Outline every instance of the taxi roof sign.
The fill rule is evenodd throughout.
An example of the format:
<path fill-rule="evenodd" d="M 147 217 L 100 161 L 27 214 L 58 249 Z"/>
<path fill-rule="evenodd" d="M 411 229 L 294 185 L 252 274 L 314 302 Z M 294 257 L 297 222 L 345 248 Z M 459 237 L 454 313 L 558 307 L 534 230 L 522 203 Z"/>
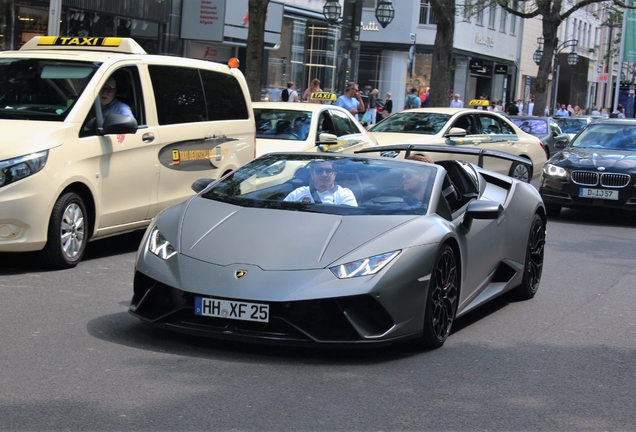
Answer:
<path fill-rule="evenodd" d="M 98 51 L 102 51 L 132 54 L 147 54 L 145 50 L 135 41 L 131 38 L 113 37 L 77 37 L 55 36 L 36 36 L 31 39 L 24 45 L 20 49 L 20 51 L 33 50 L 65 50 Z"/>
<path fill-rule="evenodd" d="M 489 106 L 490 104 L 488 100 L 482 99 L 475 99 L 469 101 L 469 106 Z"/>
<path fill-rule="evenodd" d="M 337 98 L 336 94 L 328 92 L 314 92 L 310 94 L 310 99 L 314 100 L 329 101 L 336 101 Z"/>

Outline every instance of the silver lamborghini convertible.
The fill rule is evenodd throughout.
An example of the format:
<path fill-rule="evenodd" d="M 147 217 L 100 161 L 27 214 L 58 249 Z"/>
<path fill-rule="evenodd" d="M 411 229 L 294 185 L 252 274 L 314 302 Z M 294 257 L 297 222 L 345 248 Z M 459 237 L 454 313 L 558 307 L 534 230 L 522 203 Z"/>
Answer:
<path fill-rule="evenodd" d="M 546 229 L 545 207 L 534 186 L 456 159 L 432 163 L 364 154 L 346 155 L 327 153 L 270 153 L 215 181 L 202 179 L 193 185 L 197 195 L 158 214 L 145 234 L 137 256 L 130 313 L 145 322 L 173 331 L 216 338 L 288 344 L 379 344 L 412 338 L 428 349 L 439 347 L 446 341 L 455 319 L 509 290 L 521 299 L 531 299 L 538 290 L 542 272 Z M 469 156 L 506 158 L 511 164 L 532 162 L 506 153 L 470 149 Z M 390 152 L 402 149 L 408 155 L 419 151 L 416 146 L 390 146 Z M 373 148 L 374 155 L 383 148 Z"/>

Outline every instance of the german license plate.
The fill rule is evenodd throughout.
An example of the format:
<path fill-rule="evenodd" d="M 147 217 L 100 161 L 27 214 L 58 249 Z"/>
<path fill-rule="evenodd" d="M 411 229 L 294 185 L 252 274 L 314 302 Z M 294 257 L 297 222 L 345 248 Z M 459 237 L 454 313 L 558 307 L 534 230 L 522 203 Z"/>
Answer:
<path fill-rule="evenodd" d="M 595 189 L 587 188 L 580 188 L 579 197 L 588 198 L 600 199 L 613 200 L 619 200 L 619 191 L 617 190 Z"/>
<path fill-rule="evenodd" d="M 196 297 L 194 311 L 196 315 L 225 318 L 239 320 L 265 322 L 269 322 L 269 305 L 236 301 L 215 299 Z"/>

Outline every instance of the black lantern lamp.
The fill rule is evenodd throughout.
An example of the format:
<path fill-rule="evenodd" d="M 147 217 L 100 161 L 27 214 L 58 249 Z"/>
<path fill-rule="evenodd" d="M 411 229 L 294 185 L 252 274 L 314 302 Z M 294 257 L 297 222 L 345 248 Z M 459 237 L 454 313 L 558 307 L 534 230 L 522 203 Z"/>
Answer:
<path fill-rule="evenodd" d="M 578 62 L 579 57 L 577 53 L 573 51 L 567 55 L 567 63 L 572 67 L 576 66 L 576 65 Z"/>
<path fill-rule="evenodd" d="M 384 29 L 394 18 L 395 14 L 395 10 L 391 0 L 379 0 L 377 7 L 376 6 L 375 16 L 379 23 Z"/>
<path fill-rule="evenodd" d="M 327 0 L 323 8 L 323 14 L 325 18 L 329 23 L 334 24 L 338 23 L 341 19 L 341 15 L 342 9 L 338 0 Z"/>
<path fill-rule="evenodd" d="M 535 63 L 535 64 L 539 65 L 543 55 L 543 51 L 541 49 L 537 49 L 534 53 L 533 56 L 533 60 Z"/>

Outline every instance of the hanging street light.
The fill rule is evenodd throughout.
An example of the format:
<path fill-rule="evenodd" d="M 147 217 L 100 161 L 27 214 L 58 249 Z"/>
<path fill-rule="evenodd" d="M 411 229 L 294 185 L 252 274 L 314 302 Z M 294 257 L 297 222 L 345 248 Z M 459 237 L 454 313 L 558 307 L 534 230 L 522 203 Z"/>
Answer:
<path fill-rule="evenodd" d="M 379 0 L 378 4 L 375 11 L 375 16 L 379 23 L 384 29 L 392 21 L 395 15 L 395 11 L 391 0 Z"/>
<path fill-rule="evenodd" d="M 340 22 L 342 9 L 338 0 L 327 0 L 323 8 L 323 14 L 325 18 L 328 22 L 332 24 L 336 24 Z"/>
<path fill-rule="evenodd" d="M 543 49 L 542 51 L 539 47 L 534 53 L 533 56 L 533 60 L 537 66 L 538 64 L 539 66 L 542 57 L 543 55 Z"/>

